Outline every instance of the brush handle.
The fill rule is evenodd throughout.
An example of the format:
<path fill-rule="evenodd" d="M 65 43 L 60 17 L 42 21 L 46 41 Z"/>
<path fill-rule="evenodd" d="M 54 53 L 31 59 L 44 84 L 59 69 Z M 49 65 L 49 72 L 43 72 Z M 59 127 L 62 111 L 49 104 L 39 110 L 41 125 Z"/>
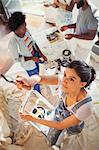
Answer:
<path fill-rule="evenodd" d="M 13 80 L 9 80 L 2 74 L 1 73 L 1 77 L 6 81 L 10 83 L 16 84 Z"/>

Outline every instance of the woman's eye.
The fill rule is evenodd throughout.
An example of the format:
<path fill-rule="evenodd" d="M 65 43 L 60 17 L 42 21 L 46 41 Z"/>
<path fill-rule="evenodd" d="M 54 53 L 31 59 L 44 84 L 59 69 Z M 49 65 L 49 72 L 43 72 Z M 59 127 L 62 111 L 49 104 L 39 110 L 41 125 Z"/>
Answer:
<path fill-rule="evenodd" d="M 72 78 L 70 78 L 70 81 L 74 81 L 74 79 Z"/>

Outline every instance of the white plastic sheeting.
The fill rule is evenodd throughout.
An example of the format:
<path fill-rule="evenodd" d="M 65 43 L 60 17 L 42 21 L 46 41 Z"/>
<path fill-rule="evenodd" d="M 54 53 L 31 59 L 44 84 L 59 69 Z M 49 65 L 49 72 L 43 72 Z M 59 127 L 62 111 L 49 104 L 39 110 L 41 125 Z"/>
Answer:
<path fill-rule="evenodd" d="M 66 40 L 66 43 L 69 50 L 71 50 L 72 53 L 75 58 L 76 59 L 80 59 L 86 61 L 87 58 L 89 54 L 91 49 L 94 42 L 93 40 L 85 40 L 74 38 L 70 39 L 72 40 Z"/>
<path fill-rule="evenodd" d="M 13 55 L 12 54 L 9 48 L 8 47 L 9 40 L 12 34 L 13 33 L 10 34 L 9 32 L 9 34 L 2 38 L 1 36 L 0 45 L 0 74 L 5 74 L 10 68 L 14 63 Z M 2 35 L 4 32 L 5 31 L 2 31 Z M 0 32 L 1 34 L 1 30 Z"/>
<path fill-rule="evenodd" d="M 0 45 L 0 74 L 5 74 L 14 63 L 14 61 L 12 56 L 9 50 L 5 48 L 4 49 L 2 45 L 2 48 Z"/>

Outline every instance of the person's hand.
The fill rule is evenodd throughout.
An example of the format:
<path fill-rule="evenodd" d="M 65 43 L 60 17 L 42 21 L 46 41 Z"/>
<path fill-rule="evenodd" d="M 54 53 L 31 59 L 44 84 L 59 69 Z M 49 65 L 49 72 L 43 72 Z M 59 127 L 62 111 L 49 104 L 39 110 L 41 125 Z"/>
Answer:
<path fill-rule="evenodd" d="M 39 75 L 32 75 L 32 76 L 27 78 L 21 77 L 20 76 L 16 78 L 16 84 L 19 89 L 26 88 L 24 89 L 30 90 L 31 88 L 31 87 L 40 82 L 41 78 Z"/>
<path fill-rule="evenodd" d="M 25 112 L 20 112 L 20 116 L 22 120 L 27 121 L 33 121 L 33 115 L 32 117 L 29 113 Z"/>
<path fill-rule="evenodd" d="M 38 62 L 39 62 L 39 58 L 37 57 L 33 57 L 33 61 Z"/>
<path fill-rule="evenodd" d="M 64 36 L 66 37 L 64 38 L 69 40 L 73 38 L 74 36 L 74 34 L 67 34 Z"/>
<path fill-rule="evenodd" d="M 16 79 L 16 85 L 21 91 L 23 87 L 24 88 L 28 90 L 32 89 L 31 88 L 31 84 L 29 80 L 30 79 L 25 78 L 21 76 L 17 76 Z"/>
<path fill-rule="evenodd" d="M 43 61 L 47 61 L 47 57 L 43 55 L 42 58 L 45 60 Z"/>
<path fill-rule="evenodd" d="M 66 26 L 62 26 L 60 29 L 62 32 L 68 29 L 70 27 Z"/>

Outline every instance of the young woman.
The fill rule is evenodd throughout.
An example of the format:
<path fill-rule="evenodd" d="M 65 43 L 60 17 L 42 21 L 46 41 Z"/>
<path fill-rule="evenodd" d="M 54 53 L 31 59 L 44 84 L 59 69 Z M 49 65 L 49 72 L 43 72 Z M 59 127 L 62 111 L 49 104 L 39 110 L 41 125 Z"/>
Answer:
<path fill-rule="evenodd" d="M 45 57 L 44 55 L 39 48 L 26 26 L 26 20 L 25 22 L 26 16 L 21 12 L 14 12 L 9 19 L 8 24 L 9 28 L 13 33 L 14 31 L 14 33 L 10 40 L 9 45 L 9 49 L 11 50 L 15 60 L 18 61 L 19 59 L 19 55 L 21 58 L 21 63 L 24 68 L 27 72 L 29 76 L 36 74 L 39 74 L 39 64 L 40 58 L 44 58 L 43 59 L 45 62 L 47 59 L 46 55 Z M 40 91 L 40 87 L 37 83 L 37 85 L 35 85 L 34 89 L 38 91 L 39 93 Z"/>
<path fill-rule="evenodd" d="M 30 121 L 36 122 L 40 124 L 45 125 L 51 128 L 48 134 L 48 140 L 50 141 L 50 145 L 57 145 L 57 141 L 59 136 L 65 128 L 66 131 L 67 129 L 67 133 L 68 135 L 77 134 L 81 132 L 84 126 L 84 121 L 91 115 L 92 111 L 91 101 L 92 101 L 91 97 L 88 94 L 86 90 L 86 89 L 95 78 L 95 76 L 96 74 L 94 69 L 90 66 L 89 66 L 84 62 L 77 60 L 73 60 L 75 61 L 70 62 L 66 68 L 64 72 L 64 76 L 63 76 L 62 80 L 56 76 L 38 76 L 32 77 L 28 79 L 22 78 L 17 78 L 16 81 L 18 87 L 22 88 L 22 87 L 30 89 L 29 88 L 34 84 L 38 82 L 41 84 L 49 84 L 54 85 L 59 84 L 61 87 L 62 93 L 59 105 L 58 106 L 55 111 L 54 121 L 50 121 L 36 118 L 26 113 L 22 113 L 21 116 L 21 118 L 25 120 Z"/>

